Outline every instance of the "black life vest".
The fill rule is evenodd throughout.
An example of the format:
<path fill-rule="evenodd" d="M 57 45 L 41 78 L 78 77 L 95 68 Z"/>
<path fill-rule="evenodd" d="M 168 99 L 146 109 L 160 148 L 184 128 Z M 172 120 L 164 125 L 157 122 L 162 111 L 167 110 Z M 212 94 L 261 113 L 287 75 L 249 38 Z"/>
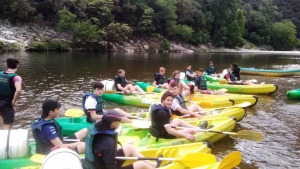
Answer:
<path fill-rule="evenodd" d="M 117 91 L 121 91 L 117 86 L 118 83 L 116 83 L 117 82 L 121 82 L 121 86 L 124 87 L 126 86 L 127 82 L 126 83 L 126 78 L 125 77 L 115 76 L 115 82 L 115 86 Z"/>
<path fill-rule="evenodd" d="M 164 84 L 164 82 L 165 76 L 160 74 L 161 73 L 156 73 L 154 74 L 155 80 L 158 79 L 157 84 Z"/>
<path fill-rule="evenodd" d="M 200 88 L 200 90 L 207 90 L 207 88 L 206 79 L 204 77 L 196 76 L 194 79 L 196 84 L 196 82 L 199 83 L 194 85 L 201 87 Z"/>
<path fill-rule="evenodd" d="M 16 89 L 13 82 L 13 77 L 18 75 L 14 73 L 6 73 L 3 71 L 1 71 L 0 74 L 0 97 L 2 98 L 6 98 L 10 101 L 12 101 L 14 96 L 14 94 L 16 90 Z"/>
<path fill-rule="evenodd" d="M 86 99 L 90 96 L 94 98 L 97 102 L 96 109 L 96 114 L 101 115 L 103 115 L 103 99 L 99 96 L 96 95 L 92 93 L 85 93 L 82 98 L 82 107 L 86 116 L 87 116 L 87 121 L 88 123 L 92 123 L 94 122 L 91 118 L 91 116 L 89 112 L 85 109 L 85 105 Z"/>
<path fill-rule="evenodd" d="M 215 67 L 213 66 L 207 66 L 206 71 L 207 74 L 210 75 L 215 73 Z"/>
<path fill-rule="evenodd" d="M 186 76 L 188 81 L 193 81 L 193 78 L 187 75 L 187 72 L 191 73 L 189 74 L 193 74 L 195 73 L 191 70 L 187 70 L 186 72 Z"/>

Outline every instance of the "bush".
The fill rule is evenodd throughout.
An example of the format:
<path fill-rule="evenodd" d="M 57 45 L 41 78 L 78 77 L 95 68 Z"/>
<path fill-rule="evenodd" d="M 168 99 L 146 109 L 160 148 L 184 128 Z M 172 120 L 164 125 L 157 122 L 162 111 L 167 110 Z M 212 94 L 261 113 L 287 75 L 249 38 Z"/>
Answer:
<path fill-rule="evenodd" d="M 0 42 L 0 50 L 3 50 L 4 48 L 4 44 L 1 40 Z"/>
<path fill-rule="evenodd" d="M 64 41 L 60 40 L 54 40 L 48 44 L 48 49 L 50 50 L 61 51 L 65 51 L 69 50 L 70 46 L 70 44 Z"/>
<path fill-rule="evenodd" d="M 50 46 L 45 42 L 36 42 L 29 44 L 28 49 L 28 50 L 33 51 L 44 51 L 48 50 L 48 46 Z"/>
<path fill-rule="evenodd" d="M 9 44 L 4 44 L 3 49 L 3 50 L 14 51 L 19 51 L 20 50 L 20 46 L 16 43 L 7 43 Z"/>

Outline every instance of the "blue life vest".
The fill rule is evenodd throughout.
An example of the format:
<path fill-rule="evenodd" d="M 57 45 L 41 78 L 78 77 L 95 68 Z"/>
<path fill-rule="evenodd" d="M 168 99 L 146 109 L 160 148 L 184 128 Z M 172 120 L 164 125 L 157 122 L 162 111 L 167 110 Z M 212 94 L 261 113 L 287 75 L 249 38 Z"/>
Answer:
<path fill-rule="evenodd" d="M 177 99 L 179 102 L 180 106 L 184 109 L 186 109 L 185 101 L 182 95 L 180 94 L 178 95 L 173 99 Z M 183 114 L 177 110 L 175 110 L 171 109 L 173 115 L 174 114 L 178 116 L 182 116 Z"/>
<path fill-rule="evenodd" d="M 207 90 L 207 88 L 206 79 L 203 77 L 197 76 L 193 79 L 195 80 L 195 85 L 201 88 L 198 89 L 203 90 Z M 196 83 L 197 81 L 197 85 Z"/>
<path fill-rule="evenodd" d="M 215 73 L 216 71 L 215 72 L 215 67 L 213 66 L 207 66 L 206 71 L 207 74 L 210 75 Z"/>
<path fill-rule="evenodd" d="M 87 122 L 92 123 L 93 123 L 93 119 L 92 121 L 90 113 L 86 110 L 85 105 L 86 99 L 90 96 L 94 98 L 97 102 L 96 109 L 96 114 L 101 115 L 103 115 L 103 101 L 102 97 L 96 95 L 92 93 L 85 93 L 82 98 L 82 107 L 86 116 L 87 116 Z"/>
<path fill-rule="evenodd" d="M 118 133 L 113 130 L 107 130 L 103 131 L 103 132 L 96 129 L 93 125 L 88 128 L 85 140 L 85 158 L 83 164 L 85 168 L 90 169 L 106 169 L 105 163 L 104 163 L 103 159 L 99 156 L 96 157 L 94 154 L 93 149 L 93 143 L 95 136 L 96 135 L 101 134 L 106 135 L 110 135 L 114 137 L 115 143 L 115 149 L 117 150 L 118 137 Z"/>
<path fill-rule="evenodd" d="M 158 79 L 157 84 L 157 85 L 160 84 L 164 84 L 164 82 L 165 76 L 160 74 L 161 73 L 156 73 L 154 74 L 155 80 Z"/>
<path fill-rule="evenodd" d="M 193 78 L 187 75 L 187 72 L 191 73 L 189 74 L 193 74 L 195 73 L 191 70 L 187 70 L 186 73 L 187 80 L 192 81 L 193 81 Z"/>
<path fill-rule="evenodd" d="M 1 71 L 0 74 L 0 97 L 2 98 L 6 98 L 10 100 L 11 101 L 13 99 L 15 91 L 16 90 L 13 82 L 13 77 L 18 75 L 14 73 L 6 73 L 3 71 Z"/>
<path fill-rule="evenodd" d="M 124 87 L 126 86 L 127 82 L 126 83 L 126 78 L 125 77 L 115 76 L 115 81 L 115 86 L 117 91 L 121 91 L 117 86 L 118 83 L 116 83 L 117 82 L 120 82 L 121 80 L 121 86 Z"/>
<path fill-rule="evenodd" d="M 49 147 L 49 145 L 46 145 L 39 140 L 38 135 L 38 130 L 41 130 L 42 126 L 46 124 L 52 124 L 54 127 L 56 131 L 56 133 L 60 140 L 63 142 L 62 128 L 56 120 L 43 121 L 41 122 L 42 117 L 38 119 L 34 119 L 31 123 L 31 127 L 34 139 L 35 139 L 36 143 L 36 153 L 43 154 L 47 154 L 51 152 L 51 148 L 53 148 L 54 147 Z"/>

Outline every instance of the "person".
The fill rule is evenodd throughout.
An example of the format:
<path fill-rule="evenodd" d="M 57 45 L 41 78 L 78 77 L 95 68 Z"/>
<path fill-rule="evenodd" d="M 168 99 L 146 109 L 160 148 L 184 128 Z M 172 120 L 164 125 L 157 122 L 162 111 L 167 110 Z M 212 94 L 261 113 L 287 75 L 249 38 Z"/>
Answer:
<path fill-rule="evenodd" d="M 19 67 L 19 61 L 16 59 L 12 58 L 8 58 L 6 61 L 7 65 L 7 70 L 5 71 L 1 71 L 0 74 L 0 91 L 1 89 L 0 96 L 0 130 L 9 130 L 11 129 L 14 122 L 15 115 L 15 111 L 14 108 L 16 105 L 22 90 L 22 78 L 16 74 L 17 71 Z"/>
<path fill-rule="evenodd" d="M 164 82 L 165 78 L 165 69 L 164 67 L 160 67 L 159 69 L 159 73 L 155 73 L 154 76 L 154 80 L 153 84 L 155 87 L 168 88 L 168 84 Z"/>
<path fill-rule="evenodd" d="M 119 69 L 117 75 L 116 77 L 115 75 L 115 81 L 114 79 L 116 88 L 117 91 L 121 91 L 127 94 L 130 94 L 134 92 L 138 92 L 143 94 L 145 93 L 139 86 L 135 85 L 134 87 L 131 83 L 127 84 L 129 81 L 126 80 L 125 75 L 125 71 L 123 69 Z"/>
<path fill-rule="evenodd" d="M 162 95 L 161 100 L 161 104 L 151 106 L 151 113 L 150 111 L 151 119 L 151 126 L 149 130 L 149 133 L 153 136 L 158 138 L 156 139 L 163 138 L 167 139 L 180 138 L 186 138 L 192 141 L 196 140 L 194 139 L 196 138 L 192 135 L 198 133 L 195 129 L 199 128 L 177 118 L 171 120 L 172 118 L 171 116 L 172 114 L 170 110 L 172 104 L 174 99 L 174 95 L 170 92 L 167 91 Z M 172 128 L 174 127 L 178 127 L 176 126 L 187 127 L 187 129 L 180 130 L 176 130 Z M 206 121 L 202 124 L 201 124 L 200 128 L 205 129 L 207 126 L 207 121 Z"/>
<path fill-rule="evenodd" d="M 172 73 L 171 80 L 169 82 L 168 91 L 170 90 L 170 86 L 172 83 L 176 83 L 183 89 L 184 95 L 186 95 L 193 94 L 194 92 L 194 85 L 192 85 L 188 86 L 184 81 L 180 80 L 180 71 L 176 70 Z"/>
<path fill-rule="evenodd" d="M 238 81 L 236 77 L 232 74 L 232 68 L 230 65 L 227 69 L 227 73 L 224 77 L 225 80 L 226 78 L 227 82 L 235 83 L 239 84 L 240 82 L 240 84 L 249 85 L 256 85 L 250 81 L 244 81 L 246 82 L 240 81 Z"/>
<path fill-rule="evenodd" d="M 240 68 L 239 68 L 237 63 L 233 63 L 232 66 L 232 74 L 236 77 L 237 81 L 240 81 Z"/>
<path fill-rule="evenodd" d="M 82 105 L 84 112 L 87 117 L 87 122 L 92 123 L 96 121 L 97 120 L 101 120 L 104 113 L 106 113 L 106 111 L 103 107 L 103 101 L 102 97 L 104 85 L 100 82 L 95 82 L 93 85 L 93 93 L 87 93 L 83 95 L 82 101 Z M 121 117 L 121 121 L 125 123 L 129 123 L 132 121 L 126 117 L 132 118 L 131 117 L 133 118 L 133 116 L 119 108 L 115 108 L 114 110 L 115 110 L 119 113 Z"/>
<path fill-rule="evenodd" d="M 185 74 L 187 78 L 187 80 L 192 81 L 193 81 L 193 80 L 196 75 L 196 73 L 191 70 L 192 66 L 189 64 L 188 64 L 186 69 L 187 69 L 185 73 Z"/>
<path fill-rule="evenodd" d="M 223 79 L 224 78 L 225 80 L 225 76 L 228 72 L 227 69 L 228 68 L 224 69 L 222 73 L 220 74 L 220 78 Z"/>
<path fill-rule="evenodd" d="M 179 116 L 187 115 L 191 115 L 200 119 L 203 117 L 198 113 L 206 113 L 207 111 L 202 108 L 198 105 L 197 104 L 193 104 L 187 107 L 185 104 L 184 96 L 183 96 L 179 93 L 182 93 L 182 87 L 181 87 L 175 82 L 171 84 L 170 85 L 170 91 L 174 96 L 175 99 L 173 101 L 171 107 L 172 114 Z M 193 112 L 196 111 L 198 112 Z"/>
<path fill-rule="evenodd" d="M 94 125 L 88 128 L 87 136 L 85 140 L 86 144 L 85 158 L 83 162 L 83 168 L 88 169 L 151 169 L 159 166 L 161 163 L 157 161 L 153 162 L 147 160 L 141 161 L 142 160 L 137 161 L 130 165 L 122 167 L 125 160 L 116 160 L 115 158 L 116 156 L 121 157 L 145 157 L 141 153 L 130 144 L 126 144 L 117 149 L 118 133 L 115 131 L 119 126 L 121 118 L 120 114 L 114 110 L 109 110 L 103 116 L 101 121 Z"/>
<path fill-rule="evenodd" d="M 205 80 L 204 75 L 204 71 L 201 67 L 197 72 L 197 77 L 196 75 L 194 79 L 195 87 L 195 91 L 198 92 L 205 94 L 220 95 L 226 95 L 223 91 L 219 90 L 211 90 L 207 88 L 206 78 Z"/>
<path fill-rule="evenodd" d="M 43 111 L 40 119 L 34 119 L 31 123 L 31 127 L 33 135 L 33 136 L 36 142 L 36 153 L 42 154 L 46 154 L 45 155 L 50 153 L 52 148 L 57 146 L 66 148 L 70 148 L 74 150 L 75 152 L 80 153 L 84 153 L 85 149 L 85 144 L 84 142 L 80 142 L 70 143 L 64 142 L 62 132 L 62 127 L 55 120 L 56 117 L 58 117 L 61 104 L 57 101 L 49 99 L 44 101 L 42 108 Z M 85 128 L 68 137 L 68 139 L 77 139 L 81 140 L 85 138 L 87 130 L 86 128 Z"/>
<path fill-rule="evenodd" d="M 206 69 L 206 73 L 209 75 L 215 76 L 214 75 L 216 74 L 216 70 L 213 64 L 213 61 L 209 61 L 209 64 Z"/>

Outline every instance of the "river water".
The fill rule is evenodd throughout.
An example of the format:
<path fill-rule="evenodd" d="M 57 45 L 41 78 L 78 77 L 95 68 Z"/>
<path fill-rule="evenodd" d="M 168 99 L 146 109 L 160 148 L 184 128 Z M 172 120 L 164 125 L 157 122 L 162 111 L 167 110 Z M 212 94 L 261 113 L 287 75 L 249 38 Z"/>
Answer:
<path fill-rule="evenodd" d="M 39 117 L 41 113 L 41 105 L 44 100 L 49 98 L 54 99 L 58 99 L 62 104 L 61 115 L 68 108 L 81 108 L 81 97 L 83 93 L 90 91 L 93 82 L 102 79 L 113 78 L 116 74 L 118 69 L 123 68 L 126 72 L 126 76 L 128 80 L 153 81 L 153 73 L 157 72 L 160 66 L 165 66 L 167 78 L 176 69 L 184 71 L 187 64 L 192 64 L 193 70 L 200 68 L 205 68 L 211 59 L 219 73 L 228 66 L 233 63 L 237 63 L 242 67 L 270 68 L 271 69 L 300 69 L 300 56 L 294 55 L 281 55 L 253 54 L 216 53 L 186 54 L 178 53 L 174 54 L 122 53 L 66 52 L 62 53 L 52 52 L 32 53 L 18 52 L 16 53 L 0 53 L 0 70 L 5 69 L 6 65 L 5 60 L 10 57 L 16 57 L 20 62 L 20 67 L 18 73 L 23 79 L 23 91 L 16 108 L 16 119 L 13 128 L 23 128 L 30 129 L 30 121 L 34 118 Z M 246 129 L 258 131 L 264 133 L 264 138 L 262 142 L 254 142 L 227 137 L 214 144 L 215 148 L 212 152 L 220 158 L 233 151 L 241 151 L 243 157 L 242 162 L 237 168 L 249 169 L 264 168 L 297 168 L 300 163 L 300 130 L 299 126 L 300 116 L 299 109 L 300 101 L 286 99 L 285 93 L 300 86 L 299 77 L 268 77 L 250 76 L 242 75 L 242 79 L 256 79 L 260 82 L 271 83 L 277 84 L 279 87 L 278 91 L 271 95 L 259 95 L 259 100 L 256 106 L 247 109 L 248 116 L 239 122 L 238 129 Z M 107 102 L 106 109 L 119 107 L 129 112 L 134 111 L 140 111 L 144 108 L 135 107 Z"/>

